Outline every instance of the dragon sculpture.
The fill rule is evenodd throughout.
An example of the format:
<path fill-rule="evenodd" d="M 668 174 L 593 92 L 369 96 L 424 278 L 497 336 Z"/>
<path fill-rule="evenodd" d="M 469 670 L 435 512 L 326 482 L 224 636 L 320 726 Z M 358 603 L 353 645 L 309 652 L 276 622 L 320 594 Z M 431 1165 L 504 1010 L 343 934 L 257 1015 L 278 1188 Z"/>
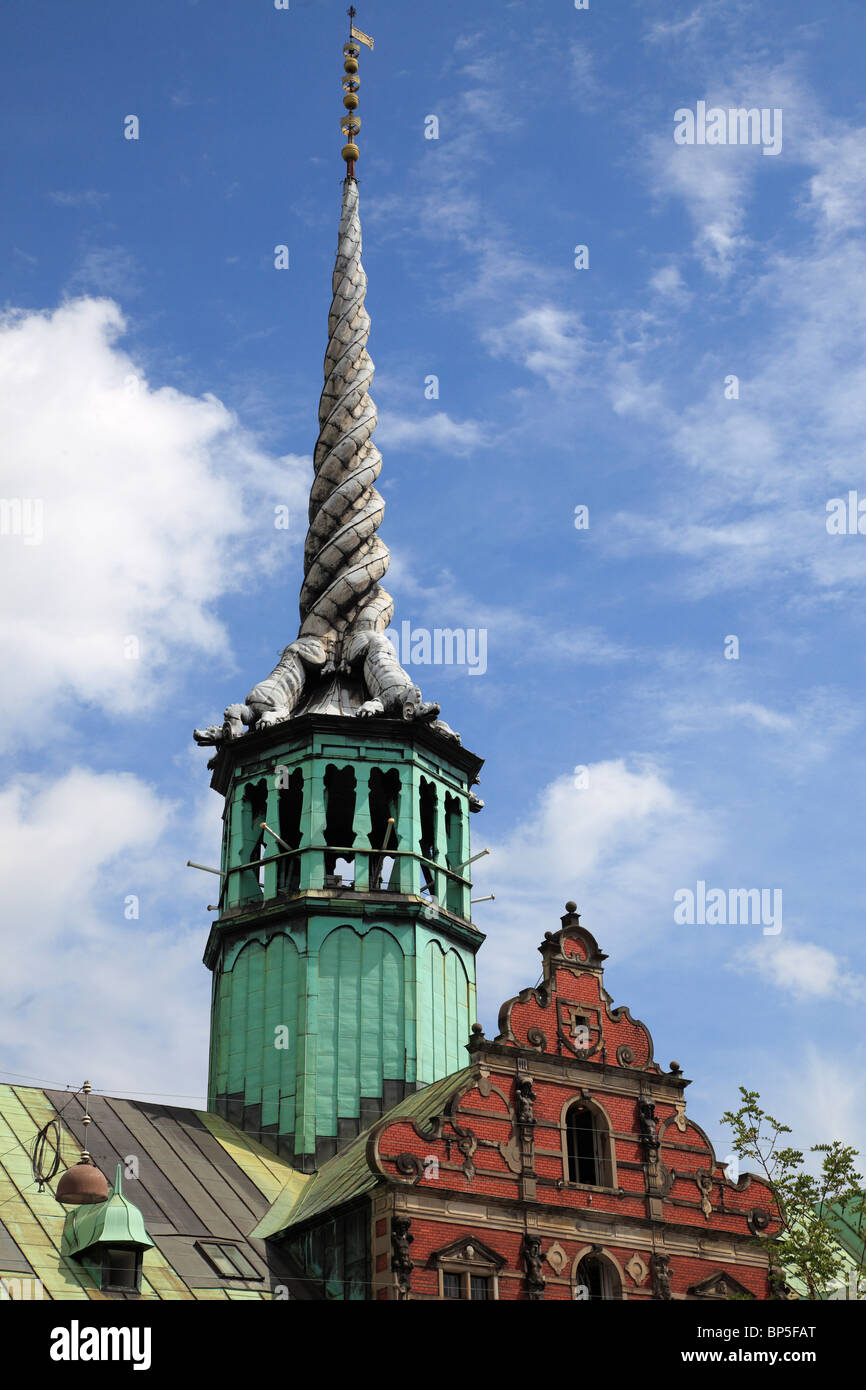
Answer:
<path fill-rule="evenodd" d="M 393 616 L 393 600 L 379 583 L 390 565 L 389 550 L 377 533 L 384 513 L 384 500 L 374 486 L 383 462 L 372 438 L 378 415 L 368 390 L 375 370 L 366 348 L 371 323 L 365 306 L 366 276 L 362 264 L 357 182 L 351 175 L 345 179 L 324 372 L 325 381 L 319 405 L 319 434 L 314 455 L 314 478 L 310 499 L 298 637 L 285 648 L 272 672 L 249 692 L 244 702 L 226 707 L 223 724 L 193 731 L 198 745 L 218 745 L 238 738 L 248 729 L 262 729 L 288 720 L 301 711 L 308 690 L 329 676 L 355 677 L 367 697 L 353 708 L 355 717 L 385 716 L 422 721 L 459 744 L 459 736 L 438 718 L 440 705 L 423 701 L 419 690 L 402 666 L 385 632 Z"/>

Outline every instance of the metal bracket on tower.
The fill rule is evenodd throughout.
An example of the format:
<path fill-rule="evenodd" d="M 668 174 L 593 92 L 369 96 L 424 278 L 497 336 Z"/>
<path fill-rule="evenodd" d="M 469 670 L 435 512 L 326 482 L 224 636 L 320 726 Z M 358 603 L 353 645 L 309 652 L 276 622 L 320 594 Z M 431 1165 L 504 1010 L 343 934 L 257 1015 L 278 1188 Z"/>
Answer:
<path fill-rule="evenodd" d="M 457 866 L 453 871 L 458 874 L 462 873 L 463 870 L 471 864 L 490 853 L 489 849 L 486 848 Z"/>
<path fill-rule="evenodd" d="M 291 852 L 291 847 L 264 821 L 260 822 L 260 827 L 268 832 L 281 847 L 285 852 Z"/>

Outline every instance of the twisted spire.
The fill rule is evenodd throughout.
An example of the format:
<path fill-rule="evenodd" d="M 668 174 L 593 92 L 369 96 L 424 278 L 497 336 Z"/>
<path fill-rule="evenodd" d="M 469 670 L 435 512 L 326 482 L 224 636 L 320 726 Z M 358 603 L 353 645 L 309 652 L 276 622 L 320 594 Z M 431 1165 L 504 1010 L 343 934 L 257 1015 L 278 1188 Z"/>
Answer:
<path fill-rule="evenodd" d="M 261 729 L 283 722 L 306 710 L 363 717 L 382 716 L 421 721 L 458 743 L 460 738 L 438 718 L 439 704 L 425 701 L 385 635 L 393 615 L 393 600 L 379 583 L 390 565 L 389 551 L 377 532 L 384 513 L 384 500 L 374 486 L 383 462 L 372 438 L 378 415 L 368 390 L 375 370 L 366 348 L 371 323 L 365 307 L 366 277 L 361 261 L 361 237 L 355 164 L 360 154 L 355 139 L 360 128 L 358 62 L 359 42 L 372 49 L 374 41 L 352 25 L 344 53 L 343 102 L 346 112 L 339 123 L 347 142 L 341 151 L 346 167 L 321 398 L 300 600 L 299 636 L 284 649 L 275 668 L 249 692 L 244 702 L 226 707 L 223 724 L 193 731 L 197 744 L 218 746 L 242 736 L 246 728 Z"/>
<path fill-rule="evenodd" d="M 366 348 L 371 323 L 365 305 L 367 279 L 361 261 L 361 232 L 358 211 L 358 185 L 351 175 L 344 181 L 341 219 L 328 328 L 329 338 L 324 365 L 325 381 L 319 404 L 319 435 L 314 454 L 315 479 L 311 491 L 300 604 L 301 634 L 340 645 L 350 631 L 385 631 L 393 615 L 393 601 L 378 582 L 387 571 L 391 557 L 377 530 L 384 514 L 384 501 L 374 485 L 383 462 L 372 438 L 378 415 L 368 390 L 375 370 Z"/>

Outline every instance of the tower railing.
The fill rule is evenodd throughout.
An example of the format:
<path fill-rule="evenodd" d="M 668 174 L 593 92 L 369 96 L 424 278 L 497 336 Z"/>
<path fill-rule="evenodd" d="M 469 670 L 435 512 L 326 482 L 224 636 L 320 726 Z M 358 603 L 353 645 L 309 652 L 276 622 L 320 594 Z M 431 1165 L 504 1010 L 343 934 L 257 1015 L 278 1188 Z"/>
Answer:
<path fill-rule="evenodd" d="M 308 891 L 322 891 L 329 887 L 344 887 L 348 892 L 386 891 L 422 896 L 421 875 L 425 878 L 424 895 L 436 900 L 456 915 L 469 920 L 468 897 L 473 881 L 451 868 L 410 849 L 353 847 L 321 843 L 304 845 L 294 849 L 231 865 L 225 869 L 218 910 L 268 901 L 287 891 L 290 896 Z M 328 878 L 341 877 L 327 872 L 328 858 L 353 862 L 356 877 L 350 882 L 328 883 Z M 299 864 L 296 883 L 289 890 L 280 887 L 279 865 Z M 383 869 L 389 862 L 393 865 L 385 883 Z"/>

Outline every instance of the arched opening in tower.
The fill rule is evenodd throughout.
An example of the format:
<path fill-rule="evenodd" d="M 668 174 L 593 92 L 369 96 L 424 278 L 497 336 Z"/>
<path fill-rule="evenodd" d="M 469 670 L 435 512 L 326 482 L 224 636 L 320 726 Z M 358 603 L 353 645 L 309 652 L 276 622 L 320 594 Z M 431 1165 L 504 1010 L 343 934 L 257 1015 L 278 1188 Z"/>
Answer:
<path fill-rule="evenodd" d="M 240 874 L 241 881 L 240 896 L 242 901 L 262 897 L 263 870 L 259 862 L 262 856 L 264 833 L 261 824 L 265 817 L 267 808 L 267 782 L 263 779 L 256 782 L 247 783 L 241 800 L 242 821 L 240 862 L 254 866 Z"/>
<path fill-rule="evenodd" d="M 420 824 L 421 832 L 419 842 L 419 848 L 423 859 L 435 861 L 437 852 L 436 838 L 437 792 L 435 783 L 423 777 L 420 779 L 419 800 Z M 421 872 L 421 891 L 435 893 L 435 878 L 430 865 L 422 862 L 420 866 Z"/>
<path fill-rule="evenodd" d="M 279 832 L 281 840 L 293 851 L 299 848 L 302 836 L 301 823 L 303 807 L 303 771 L 297 767 L 289 777 L 287 786 L 279 788 Z M 298 892 L 300 885 L 300 856 L 277 860 L 277 891 Z"/>
<path fill-rule="evenodd" d="M 350 766 L 340 768 L 330 763 L 326 768 L 324 782 L 325 823 L 324 837 L 326 845 L 335 847 L 336 852 L 325 851 L 325 887 L 341 886 L 343 881 L 343 869 L 347 870 L 354 862 L 353 848 L 355 839 L 354 822 L 356 802 L 356 779 L 354 769 Z"/>
<path fill-rule="evenodd" d="M 369 835 L 371 848 L 369 882 L 371 891 L 391 887 L 391 880 L 397 862 L 393 852 L 399 845 L 397 826 L 399 822 L 400 778 L 398 770 L 394 768 L 384 771 L 379 768 L 373 768 L 370 774 L 368 799 L 371 829 Z"/>

